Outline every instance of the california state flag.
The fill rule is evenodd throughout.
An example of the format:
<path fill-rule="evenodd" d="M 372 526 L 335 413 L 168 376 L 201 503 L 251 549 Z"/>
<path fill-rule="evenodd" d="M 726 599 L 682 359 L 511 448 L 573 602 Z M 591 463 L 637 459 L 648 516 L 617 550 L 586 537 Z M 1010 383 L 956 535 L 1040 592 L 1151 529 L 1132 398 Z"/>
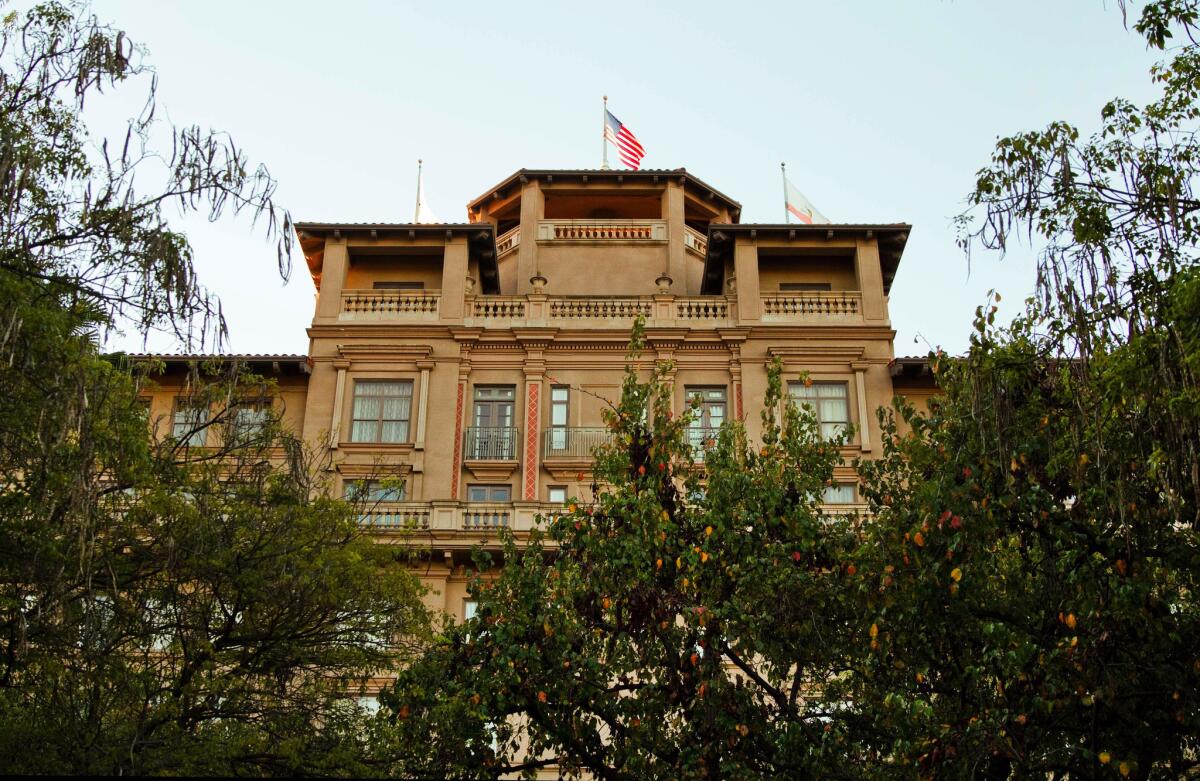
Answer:
<path fill-rule="evenodd" d="M 802 193 L 785 177 L 786 207 L 788 212 L 804 224 L 827 224 L 831 221 L 820 213 Z"/>

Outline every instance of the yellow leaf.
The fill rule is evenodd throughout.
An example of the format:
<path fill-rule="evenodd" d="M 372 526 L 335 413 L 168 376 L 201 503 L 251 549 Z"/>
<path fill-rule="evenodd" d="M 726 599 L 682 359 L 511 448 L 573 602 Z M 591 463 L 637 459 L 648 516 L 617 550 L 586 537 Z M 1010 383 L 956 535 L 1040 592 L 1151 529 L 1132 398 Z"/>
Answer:
<path fill-rule="evenodd" d="M 1111 755 L 1108 751 L 1103 751 L 1099 754 L 1098 758 L 1101 764 L 1108 764 L 1111 760 Z"/>
<path fill-rule="evenodd" d="M 951 571 L 950 576 L 955 582 L 961 581 L 962 576 L 962 572 L 961 568 L 956 567 Z"/>
<path fill-rule="evenodd" d="M 878 627 L 876 623 L 873 623 L 869 630 L 869 634 L 871 638 L 876 638 L 878 634 Z"/>

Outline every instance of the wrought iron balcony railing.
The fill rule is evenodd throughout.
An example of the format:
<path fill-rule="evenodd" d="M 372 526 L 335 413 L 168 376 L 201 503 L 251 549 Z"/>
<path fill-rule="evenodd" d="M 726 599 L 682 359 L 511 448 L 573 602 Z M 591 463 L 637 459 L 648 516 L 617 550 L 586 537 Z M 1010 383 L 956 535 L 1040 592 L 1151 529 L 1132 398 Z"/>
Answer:
<path fill-rule="evenodd" d="M 463 447 L 465 460 L 516 460 L 519 431 L 516 427 L 469 427 L 464 433 Z"/>
<path fill-rule="evenodd" d="M 611 441 L 612 434 L 609 429 L 600 427 L 565 427 L 545 429 L 542 433 L 542 454 L 544 459 L 590 459 L 596 447 Z"/>

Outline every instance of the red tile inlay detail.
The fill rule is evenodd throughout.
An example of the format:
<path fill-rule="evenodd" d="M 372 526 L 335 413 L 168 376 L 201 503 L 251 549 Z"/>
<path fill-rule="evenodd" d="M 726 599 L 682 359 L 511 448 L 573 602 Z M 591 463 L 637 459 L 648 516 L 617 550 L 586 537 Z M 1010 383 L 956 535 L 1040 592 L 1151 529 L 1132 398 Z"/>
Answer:
<path fill-rule="evenodd" d="M 527 409 L 525 455 L 524 500 L 533 500 L 537 499 L 538 465 L 539 391 L 540 383 L 529 383 L 527 395 Z"/>
<path fill-rule="evenodd" d="M 453 447 L 454 451 L 453 459 L 451 499 L 457 500 L 459 496 L 459 485 L 462 466 L 462 431 L 464 402 L 466 383 L 460 381 L 458 385 L 456 409 L 455 436 Z"/>
<path fill-rule="evenodd" d="M 737 419 L 743 419 L 743 400 L 742 383 L 738 381 L 735 385 L 736 415 Z"/>

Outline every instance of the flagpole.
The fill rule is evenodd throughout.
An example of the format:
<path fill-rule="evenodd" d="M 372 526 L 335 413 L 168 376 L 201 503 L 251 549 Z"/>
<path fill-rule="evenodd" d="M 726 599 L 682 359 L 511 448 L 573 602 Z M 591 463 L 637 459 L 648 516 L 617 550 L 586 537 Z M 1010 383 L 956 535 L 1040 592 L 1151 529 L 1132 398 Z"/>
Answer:
<path fill-rule="evenodd" d="M 419 220 L 420 216 L 421 189 L 423 160 L 419 159 L 418 162 L 418 176 L 416 192 L 416 199 L 413 222 L 415 223 Z"/>
<path fill-rule="evenodd" d="M 609 169 L 607 154 L 607 95 L 603 95 L 602 125 L 602 142 L 603 146 L 602 169 Z"/>
<path fill-rule="evenodd" d="M 784 194 L 785 216 L 785 224 L 790 224 L 790 213 L 787 207 L 787 201 L 788 195 L 787 191 L 786 168 L 786 163 L 781 161 L 781 174 Z"/>

